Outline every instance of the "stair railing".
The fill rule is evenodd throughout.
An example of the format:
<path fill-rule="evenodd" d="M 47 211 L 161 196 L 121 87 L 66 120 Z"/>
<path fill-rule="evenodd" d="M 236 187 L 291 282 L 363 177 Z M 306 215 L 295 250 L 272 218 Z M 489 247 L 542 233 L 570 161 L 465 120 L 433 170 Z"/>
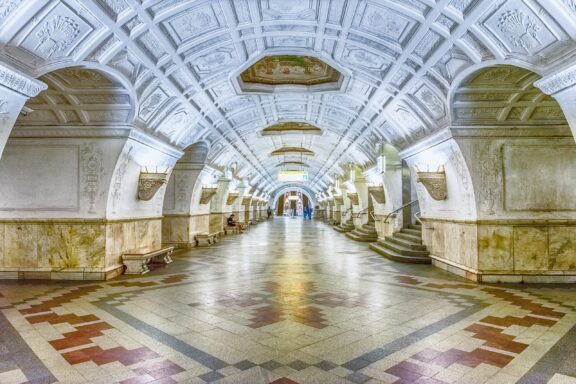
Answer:
<path fill-rule="evenodd" d="M 387 224 L 388 220 L 391 216 L 407 207 L 412 205 L 418 202 L 418 200 L 414 200 L 404 205 L 389 213 L 385 218 L 383 222 Z"/>
<path fill-rule="evenodd" d="M 361 215 L 366 214 L 365 210 L 366 211 L 370 208 L 365 208 L 358 212 L 357 213 L 355 217 L 356 218 L 360 218 Z"/>
<path fill-rule="evenodd" d="M 414 216 L 415 220 L 421 225 L 422 225 L 421 216 L 421 211 L 419 211 L 414 214 Z"/>

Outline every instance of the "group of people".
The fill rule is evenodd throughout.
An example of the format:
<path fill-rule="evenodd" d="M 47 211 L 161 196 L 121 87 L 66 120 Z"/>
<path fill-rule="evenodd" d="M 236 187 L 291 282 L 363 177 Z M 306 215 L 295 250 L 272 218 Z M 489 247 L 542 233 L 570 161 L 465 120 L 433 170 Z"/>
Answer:
<path fill-rule="evenodd" d="M 304 219 L 308 219 L 307 218 L 311 220 L 312 219 L 313 209 L 311 207 L 305 206 L 303 209 L 303 213 Z"/>

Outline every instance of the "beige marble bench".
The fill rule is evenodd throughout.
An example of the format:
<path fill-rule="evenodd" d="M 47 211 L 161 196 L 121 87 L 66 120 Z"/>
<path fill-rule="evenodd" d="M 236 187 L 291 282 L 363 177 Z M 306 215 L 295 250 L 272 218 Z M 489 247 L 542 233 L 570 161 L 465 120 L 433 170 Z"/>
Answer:
<path fill-rule="evenodd" d="M 201 233 L 199 233 L 195 235 L 196 240 L 199 247 L 211 246 L 211 245 L 216 243 L 217 241 L 217 234 Z"/>
<path fill-rule="evenodd" d="M 127 253 L 122 256 L 123 263 L 127 266 L 125 274 L 144 274 L 149 272 L 148 264 L 151 260 L 156 259 L 154 260 L 161 259 L 166 265 L 172 262 L 171 256 L 175 247 L 169 246 L 153 251 L 145 253 Z"/>
<path fill-rule="evenodd" d="M 224 230 L 224 231 L 226 235 L 231 234 L 237 234 L 241 233 L 241 232 L 238 226 L 226 226 Z"/>

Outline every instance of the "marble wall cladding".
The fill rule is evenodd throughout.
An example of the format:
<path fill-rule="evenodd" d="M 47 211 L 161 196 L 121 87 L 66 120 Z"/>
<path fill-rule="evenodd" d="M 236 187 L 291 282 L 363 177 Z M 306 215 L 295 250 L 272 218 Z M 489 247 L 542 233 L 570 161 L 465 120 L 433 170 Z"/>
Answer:
<path fill-rule="evenodd" d="M 25 267 L 38 268 L 38 252 L 37 248 L 38 242 L 38 225 L 28 224 L 5 224 L 4 229 L 5 233 L 4 238 L 4 265 L 11 267 Z"/>
<path fill-rule="evenodd" d="M 473 224 L 443 221 L 435 221 L 425 220 L 423 226 L 423 242 L 428 248 L 431 254 L 446 261 L 469 268 L 476 269 L 478 265 L 477 225 Z"/>
<path fill-rule="evenodd" d="M 162 219 L 159 218 L 155 219 L 147 219 L 120 221 L 108 223 L 106 226 L 106 267 L 112 267 L 121 264 L 121 258 L 122 254 L 130 252 L 140 253 L 152 251 L 161 248 L 162 244 Z"/>
<path fill-rule="evenodd" d="M 478 263 L 478 269 L 485 271 L 514 271 L 513 248 L 513 228 L 508 226 L 489 225 L 478 227 L 478 252 L 479 256 Z"/>
<path fill-rule="evenodd" d="M 514 270 L 519 271 L 548 270 L 548 228 L 544 227 L 517 227 L 513 229 L 513 248 Z"/>
<path fill-rule="evenodd" d="M 425 219 L 423 229 L 423 241 L 434 258 L 444 263 L 480 274 L 527 275 L 551 275 L 576 273 L 576 224 L 570 223 L 563 225 L 541 222 L 510 224 L 492 224 L 464 222 L 454 222 L 439 220 Z"/>
<path fill-rule="evenodd" d="M 550 269 L 555 270 L 576 270 L 576 226 L 568 227 L 561 226 L 549 228 L 548 236 L 548 264 Z"/>
<path fill-rule="evenodd" d="M 162 243 L 168 245 L 172 245 L 178 248 L 187 248 L 195 246 L 195 234 L 203 232 L 208 232 L 210 228 L 210 217 L 209 213 L 204 215 L 186 216 L 165 216 L 162 220 Z"/>
<path fill-rule="evenodd" d="M 93 225 L 80 225 L 56 224 L 54 225 L 42 225 L 38 226 L 38 247 L 37 247 L 39 267 L 48 267 L 58 269 L 97 268 L 103 268 L 105 263 L 105 228 L 103 224 Z"/>
<path fill-rule="evenodd" d="M 106 232 L 104 223 L 24 223 L 8 222 L 0 224 L 0 270 L 36 270 L 40 269 L 48 271 L 95 269 L 105 268 Z"/>
<path fill-rule="evenodd" d="M 229 214 L 223 213 L 210 213 L 209 220 L 209 233 L 221 233 L 223 230 L 223 220 L 225 220 L 228 215 Z"/>

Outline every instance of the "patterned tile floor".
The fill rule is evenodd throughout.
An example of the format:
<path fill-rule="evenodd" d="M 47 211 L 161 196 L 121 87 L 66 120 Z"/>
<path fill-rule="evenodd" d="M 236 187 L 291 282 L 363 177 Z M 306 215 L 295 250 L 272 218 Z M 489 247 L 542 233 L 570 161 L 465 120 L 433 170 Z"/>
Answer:
<path fill-rule="evenodd" d="M 228 238 L 212 247 L 175 254 L 175 263 L 154 269 L 148 276 L 105 282 L 0 282 L 0 383 L 214 383 L 449 383 L 576 383 L 576 286 L 498 286 L 476 285 L 429 266 L 396 264 L 375 254 L 364 244 L 353 242 L 323 223 L 279 218 L 252 228 L 243 235 Z"/>

